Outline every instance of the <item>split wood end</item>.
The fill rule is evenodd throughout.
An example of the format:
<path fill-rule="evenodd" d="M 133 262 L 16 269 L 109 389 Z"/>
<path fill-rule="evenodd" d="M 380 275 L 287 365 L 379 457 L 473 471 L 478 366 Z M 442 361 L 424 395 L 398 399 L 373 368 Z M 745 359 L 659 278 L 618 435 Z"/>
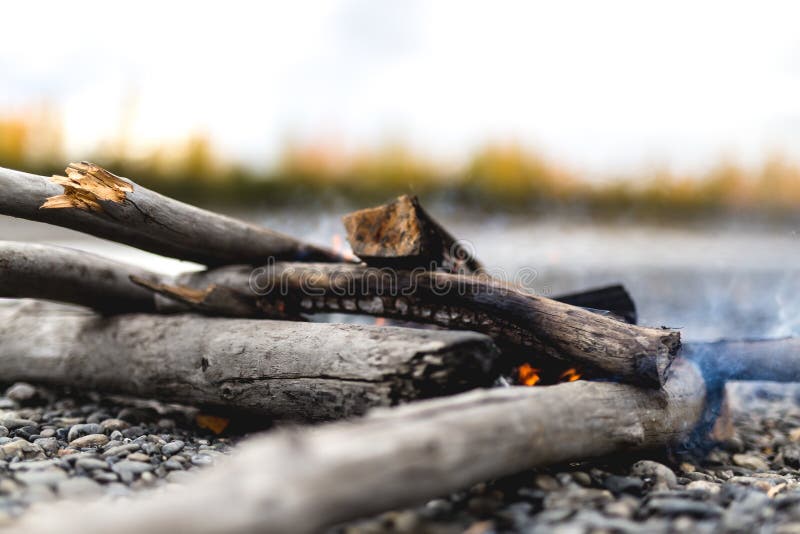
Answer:
<path fill-rule="evenodd" d="M 126 194 L 134 192 L 133 184 L 92 163 L 85 162 L 71 163 L 65 170 L 67 177 L 54 175 L 50 181 L 64 188 L 64 194 L 48 197 L 39 209 L 52 209 L 73 208 L 100 213 L 105 211 L 100 201 L 108 201 L 121 204 L 126 198 Z"/>

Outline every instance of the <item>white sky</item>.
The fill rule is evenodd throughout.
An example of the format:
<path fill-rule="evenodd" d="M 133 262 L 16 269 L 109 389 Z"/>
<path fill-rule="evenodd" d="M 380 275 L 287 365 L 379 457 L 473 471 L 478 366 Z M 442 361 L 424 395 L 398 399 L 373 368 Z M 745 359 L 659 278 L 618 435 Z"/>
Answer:
<path fill-rule="evenodd" d="M 748 164 L 775 150 L 800 158 L 800 1 L 731 2 L 553 1 L 548 2 L 379 0 L 240 2 L 230 0 L 203 6 L 198 2 L 72 2 L 14 2 L 3 5 L 3 29 L 0 35 L 0 114 L 45 100 L 53 102 L 64 120 L 70 156 L 77 156 L 119 133 L 124 103 L 135 103 L 135 115 L 129 127 L 141 149 L 167 143 L 199 131 L 208 133 L 228 157 L 270 164 L 287 139 L 335 138 L 348 146 L 372 145 L 399 138 L 422 152 L 455 161 L 486 140 L 516 140 L 590 174 L 633 170 L 655 163 L 668 163 L 677 168 L 701 168 L 726 155 Z"/>

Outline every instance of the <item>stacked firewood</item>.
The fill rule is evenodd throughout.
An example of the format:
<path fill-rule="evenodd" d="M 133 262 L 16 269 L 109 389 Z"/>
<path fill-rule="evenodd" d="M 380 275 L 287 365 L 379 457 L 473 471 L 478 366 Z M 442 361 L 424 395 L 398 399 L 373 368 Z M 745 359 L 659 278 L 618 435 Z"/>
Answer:
<path fill-rule="evenodd" d="M 635 307 L 621 286 L 548 299 L 489 275 L 466 243 L 457 240 L 409 196 L 343 217 L 356 261 L 297 239 L 169 199 L 87 162 L 70 164 L 64 176 L 44 177 L 0 168 L 0 213 L 63 226 L 167 256 L 202 263 L 208 269 L 169 277 L 76 250 L 14 242 L 0 242 L 0 297 L 56 301 L 81 307 L 27 300 L 0 306 L 0 374 L 6 382 L 20 380 L 65 386 L 83 384 L 98 390 L 186 403 L 225 413 L 245 414 L 260 423 L 349 420 L 272 432 L 253 439 L 234 457 L 177 494 L 123 508 L 97 506 L 75 523 L 81 532 L 102 532 L 111 521 L 116 532 L 191 528 L 195 531 L 312 531 L 335 522 L 421 501 L 484 480 L 547 464 L 680 442 L 714 417 L 720 379 L 787 377 L 786 365 L 796 367 L 793 358 L 762 367 L 763 354 L 792 354 L 779 342 L 682 346 L 677 330 L 636 326 Z M 520 380 L 519 371 L 536 366 L 593 378 L 542 387 L 490 387 Z M 384 317 L 404 327 L 311 322 L 332 312 Z M 28 531 L 48 531 L 48 515 L 29 518 Z M 709 373 L 733 354 L 739 363 L 732 371 Z M 681 355 L 689 351 L 702 370 Z M 61 532 L 73 523 L 57 519 Z"/>

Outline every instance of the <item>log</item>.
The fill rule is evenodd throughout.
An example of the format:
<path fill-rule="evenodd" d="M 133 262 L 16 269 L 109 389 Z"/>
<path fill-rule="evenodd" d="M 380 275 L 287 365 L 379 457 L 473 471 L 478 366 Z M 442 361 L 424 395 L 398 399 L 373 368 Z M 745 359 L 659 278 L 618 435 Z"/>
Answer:
<path fill-rule="evenodd" d="M 402 328 L 213 318 L 184 314 L 168 316 L 133 314 L 101 317 L 79 308 L 34 301 L 24 301 L 0 306 L 0 374 L 4 381 L 25 381 L 111 392 L 258 415 L 265 424 L 270 420 L 317 421 L 360 415 L 372 406 L 391 405 L 415 399 L 449 394 L 491 384 L 496 375 L 493 367 L 498 351 L 487 336 L 471 332 L 426 331 Z"/>
<path fill-rule="evenodd" d="M 680 348 L 680 334 L 675 331 L 635 326 L 573 306 L 538 296 L 523 293 L 518 289 L 483 275 L 467 276 L 439 272 L 378 269 L 357 265 L 327 264 L 306 264 L 277 262 L 255 269 L 245 266 L 231 266 L 180 276 L 173 286 L 157 285 L 143 281 L 144 285 L 198 309 L 223 315 L 229 314 L 223 301 L 218 301 L 215 308 L 202 298 L 203 292 L 214 293 L 213 288 L 226 287 L 237 297 L 230 307 L 240 313 L 242 299 L 250 299 L 261 311 L 261 315 L 340 312 L 380 316 L 407 321 L 435 324 L 444 328 L 473 330 L 489 334 L 503 348 L 510 345 L 526 347 L 534 357 L 562 359 L 570 364 L 601 370 L 604 374 L 628 382 L 651 386 L 662 386 L 668 367 Z M 181 287 L 201 296 L 200 301 L 183 298 Z M 171 305 L 161 302 L 162 309 L 168 310 Z"/>
<path fill-rule="evenodd" d="M 468 242 L 456 239 L 423 208 L 416 196 L 403 195 L 391 202 L 377 207 L 364 209 L 348 214 L 342 218 L 347 232 L 347 238 L 353 250 L 367 265 L 381 267 L 386 266 L 408 269 L 420 268 L 462 274 L 473 274 L 485 271 L 483 265 L 476 259 L 473 248 Z M 557 300 L 596 311 L 607 311 L 634 325 L 637 319 L 635 305 L 625 288 L 620 285 L 614 285 L 597 289 L 553 297 Z"/>
<path fill-rule="evenodd" d="M 701 367 L 709 383 L 720 384 L 732 380 L 756 380 L 782 382 L 800 382 L 800 338 L 780 338 L 770 339 L 721 340 L 716 342 L 687 344 L 684 353 Z"/>
<path fill-rule="evenodd" d="M 390 203 L 350 213 L 342 218 L 347 234 L 347 238 L 355 254 L 368 265 L 401 267 L 408 269 L 419 267 L 429 270 L 442 269 L 446 272 L 468 274 L 484 269 L 465 242 L 457 240 L 423 209 L 416 196 L 402 195 Z"/>
<path fill-rule="evenodd" d="M 156 306 L 151 292 L 132 282 L 130 276 L 145 280 L 157 278 L 154 273 L 92 254 L 68 248 L 6 241 L 0 241 L 0 298 L 35 298 L 52 300 L 86 306 L 105 313 L 138 312 L 156 312 Z"/>
<path fill-rule="evenodd" d="M 637 324 L 638 317 L 635 303 L 624 286 L 617 284 L 553 297 L 554 299 L 571 305 L 593 310 L 601 310 L 609 312 L 630 324 Z"/>
<path fill-rule="evenodd" d="M 28 515 L 13 527 L 30 534 L 58 531 L 62 534 L 90 534 L 106 532 L 111 524 L 116 534 L 137 534 L 143 532 L 243 533 L 248 532 L 286 532 L 311 533 L 343 521 L 416 504 L 463 489 L 472 484 L 542 466 L 681 442 L 704 411 L 704 387 L 702 378 L 689 362 L 681 361 L 673 365 L 663 390 L 644 389 L 618 383 L 581 381 L 545 387 L 484 390 L 372 412 L 366 418 L 291 431 L 272 432 L 242 444 L 234 455 L 173 492 L 148 496 L 138 500 L 75 505 L 63 504 Z"/>
<path fill-rule="evenodd" d="M 270 258 L 298 261 L 342 261 L 341 257 L 332 251 L 302 242 L 283 234 L 185 204 L 158 194 L 123 178 L 118 177 L 94 164 L 83 162 L 70 164 L 66 169 L 67 177 L 55 176 L 51 178 L 0 168 L 0 213 L 7 215 L 62 226 L 136 247 L 159 254 L 211 266 L 236 263 L 262 264 Z"/>

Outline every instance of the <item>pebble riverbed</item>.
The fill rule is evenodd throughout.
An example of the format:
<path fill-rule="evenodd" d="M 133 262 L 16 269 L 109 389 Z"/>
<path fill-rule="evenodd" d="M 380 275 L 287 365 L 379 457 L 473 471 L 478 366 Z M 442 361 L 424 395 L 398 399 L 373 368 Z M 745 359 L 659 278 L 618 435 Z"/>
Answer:
<path fill-rule="evenodd" d="M 232 439 L 216 436 L 196 425 L 197 411 L 183 407 L 130 399 L 105 398 L 94 395 L 71 396 L 22 383 L 10 385 L 0 400 L 0 526 L 7 525 L 32 505 L 63 499 L 91 499 L 105 496 L 120 497 L 161 485 L 184 482 L 193 470 L 213 464 L 216 458 L 231 451 Z"/>
<path fill-rule="evenodd" d="M 616 533 L 729 532 L 800 533 L 800 386 L 732 384 L 729 389 L 736 432 L 733 438 L 706 451 L 667 451 L 558 466 L 486 482 L 410 509 L 393 511 L 330 528 L 327 534 L 425 533 L 435 534 L 546 533 Z M 217 436 L 196 426 L 198 411 L 183 407 L 130 399 L 66 394 L 19 383 L 8 388 L 0 399 L 0 525 L 10 524 L 34 504 L 77 498 L 123 497 L 168 484 L 182 484 L 197 470 L 214 463 L 216 458 L 233 450 L 237 438 Z"/>

